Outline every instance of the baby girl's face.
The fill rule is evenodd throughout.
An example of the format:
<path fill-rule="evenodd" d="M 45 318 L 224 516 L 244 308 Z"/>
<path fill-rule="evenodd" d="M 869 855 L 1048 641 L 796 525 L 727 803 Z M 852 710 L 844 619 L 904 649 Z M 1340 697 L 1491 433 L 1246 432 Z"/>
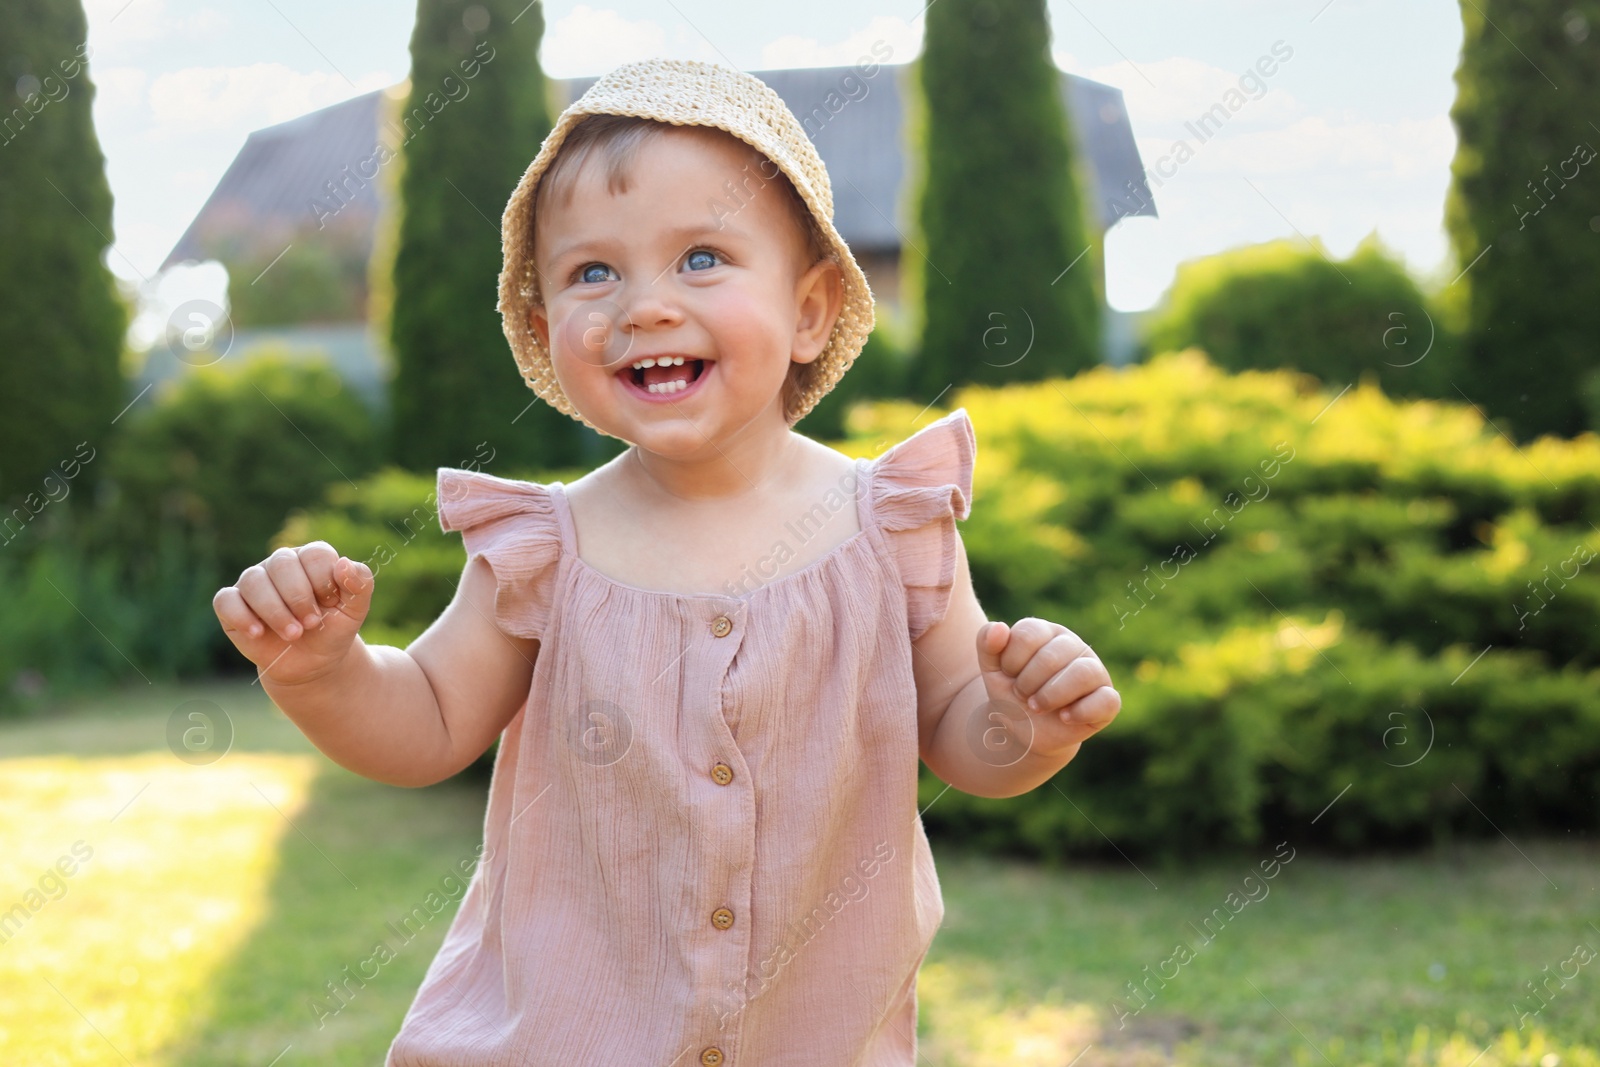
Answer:
<path fill-rule="evenodd" d="M 566 396 L 583 416 L 605 432 L 658 454 L 693 458 L 744 428 L 787 431 L 780 394 L 790 365 L 815 360 L 828 340 L 843 297 L 838 267 L 829 261 L 805 264 L 804 240 L 785 202 L 777 170 L 724 132 L 703 127 L 674 127 L 642 143 L 627 176 L 628 191 L 613 195 L 606 187 L 603 165 L 592 154 L 575 178 L 571 203 L 540 204 L 534 255 L 545 305 L 529 315 L 533 330 L 551 354 L 554 372 Z M 636 369 L 647 358 L 659 361 L 654 368 Z M 678 356 L 683 365 L 659 365 Z"/>

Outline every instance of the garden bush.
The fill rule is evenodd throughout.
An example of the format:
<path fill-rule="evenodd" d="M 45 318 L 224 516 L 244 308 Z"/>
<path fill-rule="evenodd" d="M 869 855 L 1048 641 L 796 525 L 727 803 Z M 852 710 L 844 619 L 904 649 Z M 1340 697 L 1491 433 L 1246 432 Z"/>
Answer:
<path fill-rule="evenodd" d="M 0 700 L 0 718 L 38 713 L 67 696 L 100 690 L 122 682 L 192 677 L 214 670 L 218 643 L 227 647 L 209 603 L 219 583 L 213 552 L 172 524 L 161 524 L 133 556 L 123 557 L 93 547 L 84 512 L 56 506 L 1 552 L 0 556 Z"/>
<path fill-rule="evenodd" d="M 1105 367 L 1064 381 L 953 392 L 945 407 L 966 406 L 980 438 L 971 517 L 960 526 L 977 591 L 990 618 L 1048 617 L 1084 637 L 1108 666 L 1125 710 L 1051 782 L 1015 798 L 980 798 L 950 790 L 923 772 L 929 831 L 983 846 L 1048 857 L 1068 853 L 1181 853 L 1295 836 L 1336 846 L 1400 845 L 1517 831 L 1582 832 L 1596 828 L 1600 770 L 1600 438 L 1541 438 L 1518 450 L 1466 403 L 1393 400 L 1369 382 L 1341 393 L 1293 371 L 1225 373 L 1193 349 L 1121 371 Z M 899 402 L 856 409 L 850 429 L 861 440 L 903 438 L 920 407 Z"/>
<path fill-rule="evenodd" d="M 1392 396 L 1460 398 L 1450 381 L 1458 375 L 1460 341 L 1452 327 L 1457 315 L 1423 296 L 1403 265 L 1386 253 L 1373 234 L 1345 260 L 1334 261 L 1320 248 L 1285 239 L 1233 249 L 1182 263 L 1171 289 L 1144 329 L 1138 350 L 1143 354 L 1199 347 L 1219 366 L 1231 371 L 1286 368 L 1303 371 L 1339 388 L 1369 375 Z"/>
<path fill-rule="evenodd" d="M 200 675 L 242 664 L 214 617 L 213 594 L 267 554 L 292 507 L 321 499 L 325 486 L 364 477 L 376 462 L 376 438 L 367 410 L 326 362 L 259 351 L 235 368 L 198 367 L 160 388 L 151 403 L 129 410 L 104 449 L 105 476 L 93 495 L 78 493 L 48 507 L 10 536 L 0 556 L 0 598 L 7 606 L 0 623 L 0 714 L 25 712 L 71 692 L 123 681 Z"/>
<path fill-rule="evenodd" d="M 1195 349 L 1122 370 L 1103 368 L 1064 380 L 952 391 L 945 410 L 966 406 L 979 436 L 972 515 L 960 525 L 976 589 L 989 617 L 1013 622 L 1031 614 L 1058 621 L 1082 636 L 1105 662 L 1124 701 L 1120 717 L 1050 782 L 1014 798 L 982 798 L 949 789 L 924 769 L 921 796 L 930 833 L 979 848 L 1038 856 L 1178 854 L 1293 839 L 1336 847 L 1408 846 L 1455 837 L 1596 828 L 1600 764 L 1600 440 L 1543 438 L 1518 451 L 1466 404 L 1394 400 L 1369 383 L 1338 393 L 1297 372 L 1224 373 Z M 321 538 L 380 571 L 365 640 L 405 645 L 447 604 L 465 562 L 457 535 L 438 530 L 434 478 L 386 471 L 353 487 L 334 484 L 326 504 L 296 515 L 278 539 L 287 544 Z M 868 457 L 940 414 L 911 401 L 876 401 L 851 407 L 842 452 Z M 570 483 L 580 472 L 564 470 L 500 475 Z"/>
<path fill-rule="evenodd" d="M 214 543 L 219 569 L 230 583 L 245 568 L 263 559 L 291 508 L 320 499 L 326 485 L 356 481 L 374 469 L 379 459 L 377 435 L 367 408 L 325 359 L 297 356 L 271 349 L 256 349 L 235 369 L 219 364 L 189 369 L 183 378 L 161 386 L 151 407 L 129 413 L 127 428 L 111 449 L 110 466 L 114 490 L 100 527 L 105 548 L 123 559 L 139 555 L 166 523 Z"/>

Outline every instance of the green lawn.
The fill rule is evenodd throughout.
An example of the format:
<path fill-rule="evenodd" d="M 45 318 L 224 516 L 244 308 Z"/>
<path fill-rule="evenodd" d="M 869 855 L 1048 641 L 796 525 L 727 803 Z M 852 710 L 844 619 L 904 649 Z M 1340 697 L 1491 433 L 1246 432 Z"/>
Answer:
<path fill-rule="evenodd" d="M 234 683 L 176 688 L 145 686 L 60 709 L 48 718 L 0 724 L 0 878 L 0 978 L 0 1065 L 378 1065 L 455 909 L 452 902 L 406 942 L 389 927 L 435 892 L 451 893 L 450 875 L 480 841 L 485 777 L 466 775 L 423 791 L 391 788 L 346 773 L 316 752 L 254 685 Z M 1599 850 L 1587 843 L 1501 839 L 1419 855 L 1336 861 L 1299 848 L 1271 881 L 1240 884 L 1274 849 L 1217 859 L 1199 868 L 1073 864 L 1061 872 L 965 854 L 934 841 L 948 914 L 919 980 L 923 1063 L 931 1067 L 1273 1064 L 1600 1067 L 1600 958 L 1579 964 L 1578 945 L 1600 950 Z M 184 762 L 168 748 L 169 718 L 192 700 L 225 710 L 235 732 L 227 752 L 209 762 Z M 1546 1003 L 1519 1033 L 1517 1010 L 1538 1007 L 1530 985 L 1542 980 Z M 1149 980 L 1143 1008 L 1125 987 Z"/>

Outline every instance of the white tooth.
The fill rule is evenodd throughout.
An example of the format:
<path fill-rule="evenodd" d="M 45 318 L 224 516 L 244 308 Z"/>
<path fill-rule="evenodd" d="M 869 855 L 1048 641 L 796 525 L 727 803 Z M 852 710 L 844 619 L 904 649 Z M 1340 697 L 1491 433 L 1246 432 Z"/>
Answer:
<path fill-rule="evenodd" d="M 635 365 L 641 368 L 647 368 L 655 366 L 657 362 L 654 358 L 647 358 Z"/>
<path fill-rule="evenodd" d="M 673 357 L 672 362 L 673 365 L 681 365 L 685 362 L 685 358 L 681 356 L 676 356 L 678 357 Z"/>

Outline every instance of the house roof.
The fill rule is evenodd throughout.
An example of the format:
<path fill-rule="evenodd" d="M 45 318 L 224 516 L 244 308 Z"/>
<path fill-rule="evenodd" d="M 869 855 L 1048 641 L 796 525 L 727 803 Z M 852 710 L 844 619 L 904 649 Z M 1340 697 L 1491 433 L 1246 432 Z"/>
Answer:
<path fill-rule="evenodd" d="M 202 208 L 160 267 L 218 257 L 240 236 L 327 222 L 330 212 L 370 247 L 381 198 L 378 184 L 361 176 L 371 175 L 383 97 L 398 87 L 371 92 L 252 133 Z M 908 221 L 902 131 L 905 94 L 910 91 L 910 65 L 884 65 L 874 78 L 862 78 L 854 66 L 783 69 L 752 72 L 775 90 L 802 121 L 829 170 L 835 201 L 835 225 L 854 250 L 893 251 L 903 243 Z M 1087 191 L 1106 230 L 1125 216 L 1157 214 L 1119 89 L 1063 72 L 1060 86 L 1080 155 L 1094 188 Z M 552 80 L 556 101 L 573 101 L 598 78 Z"/>
<path fill-rule="evenodd" d="M 160 270 L 181 262 L 220 258 L 223 250 L 246 235 L 282 229 L 292 230 L 320 221 L 312 202 L 321 202 L 364 238 L 370 253 L 373 228 L 380 206 L 376 182 L 349 179 L 360 172 L 360 164 L 372 156 L 378 137 L 380 106 L 387 89 L 371 92 L 252 133 L 185 232 L 162 263 Z M 338 182 L 341 190 L 337 198 L 328 191 L 329 182 Z"/>

